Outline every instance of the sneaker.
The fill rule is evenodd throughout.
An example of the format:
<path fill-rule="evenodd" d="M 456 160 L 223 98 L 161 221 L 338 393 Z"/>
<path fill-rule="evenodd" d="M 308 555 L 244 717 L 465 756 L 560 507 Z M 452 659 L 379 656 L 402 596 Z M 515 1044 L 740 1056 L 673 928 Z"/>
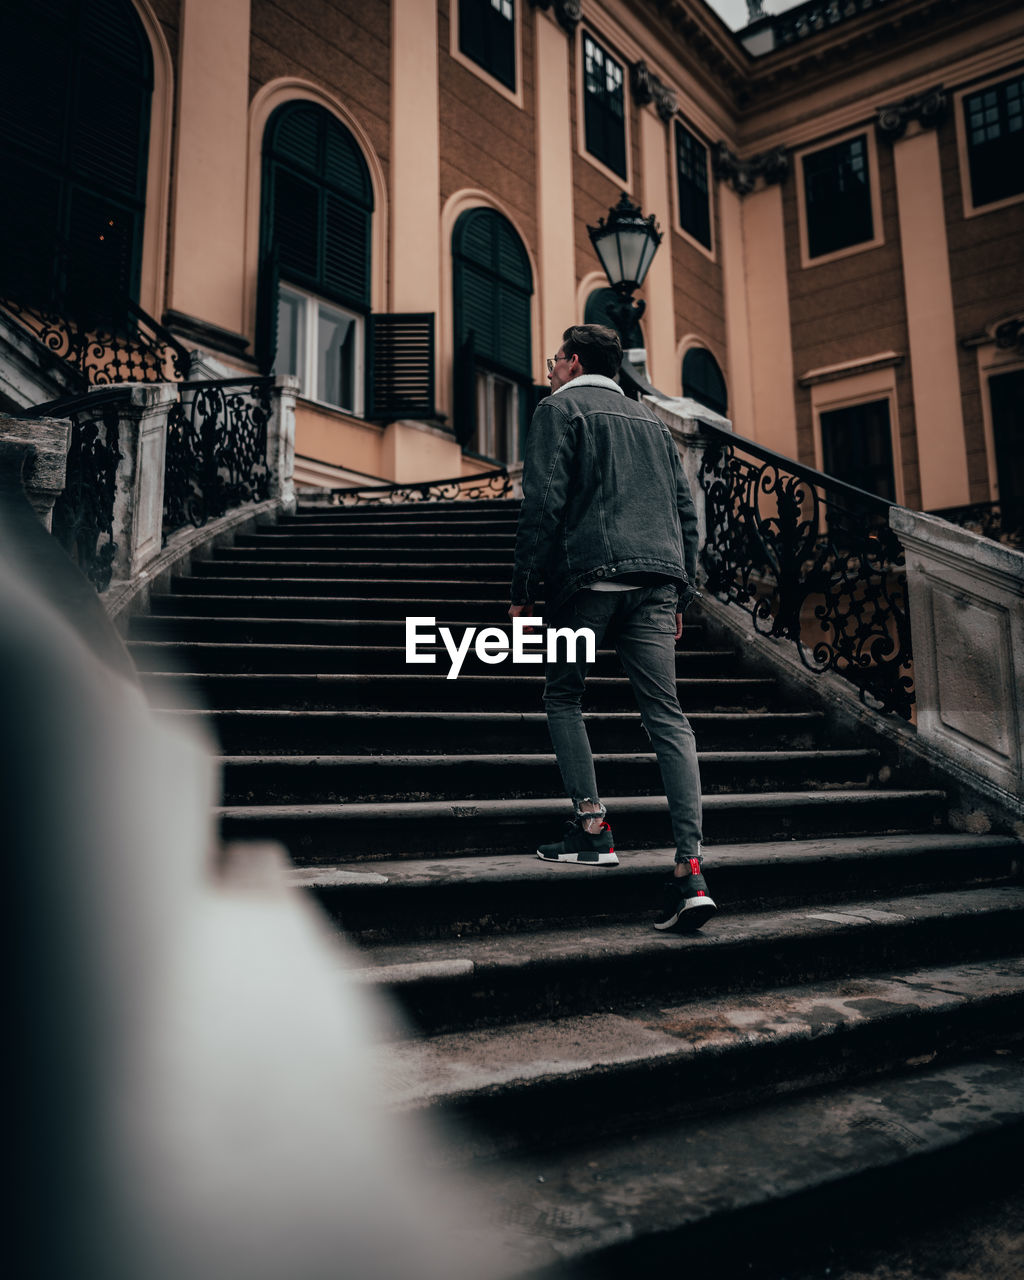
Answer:
<path fill-rule="evenodd" d="M 611 828 L 606 822 L 602 824 L 600 831 L 594 834 L 587 833 L 577 821 L 571 821 L 566 824 L 566 833 L 563 839 L 556 843 L 541 845 L 537 850 L 537 857 L 547 861 L 593 866 L 618 866 L 618 859 L 615 853 Z"/>
<path fill-rule="evenodd" d="M 717 906 L 709 894 L 698 858 L 690 858 L 690 875 L 683 877 L 671 877 L 663 889 L 664 899 L 654 923 L 656 929 L 664 931 L 670 930 L 681 933 L 689 933 L 697 930 L 717 913 Z"/>

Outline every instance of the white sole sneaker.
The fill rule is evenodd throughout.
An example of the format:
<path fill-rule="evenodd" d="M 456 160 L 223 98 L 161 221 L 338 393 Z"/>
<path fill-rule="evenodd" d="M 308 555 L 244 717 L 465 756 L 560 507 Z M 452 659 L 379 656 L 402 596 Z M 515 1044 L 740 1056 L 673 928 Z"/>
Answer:
<path fill-rule="evenodd" d="M 565 853 L 557 855 L 549 855 L 537 850 L 537 857 L 545 861 L 585 866 L 615 866 L 620 863 L 615 852 L 592 852 L 586 851 Z"/>

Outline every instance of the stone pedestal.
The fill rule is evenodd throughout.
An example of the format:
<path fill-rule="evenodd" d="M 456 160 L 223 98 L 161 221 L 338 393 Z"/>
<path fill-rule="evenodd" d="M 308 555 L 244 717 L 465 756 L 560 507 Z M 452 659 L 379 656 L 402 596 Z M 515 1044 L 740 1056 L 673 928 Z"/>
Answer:
<path fill-rule="evenodd" d="M 958 764 L 990 780 L 1020 803 L 1024 794 L 1024 554 L 931 516 L 897 507 L 891 511 L 890 523 L 905 548 L 914 661 L 918 734 Z"/>
<path fill-rule="evenodd" d="M 300 388 L 300 381 L 295 375 L 278 375 L 275 380 L 272 396 L 271 418 L 268 425 L 267 462 L 270 478 L 270 497 L 281 499 L 285 510 L 293 511 L 296 504 L 293 473 L 295 452 L 295 407 Z"/>
<path fill-rule="evenodd" d="M 23 478 L 27 497 L 47 531 L 51 531 L 53 505 L 65 486 L 67 456 L 70 444 L 71 424 L 68 420 L 51 418 L 23 419 L 0 415 L 0 439 L 13 444 L 25 444 L 34 448 L 34 456 L 27 462 Z"/>

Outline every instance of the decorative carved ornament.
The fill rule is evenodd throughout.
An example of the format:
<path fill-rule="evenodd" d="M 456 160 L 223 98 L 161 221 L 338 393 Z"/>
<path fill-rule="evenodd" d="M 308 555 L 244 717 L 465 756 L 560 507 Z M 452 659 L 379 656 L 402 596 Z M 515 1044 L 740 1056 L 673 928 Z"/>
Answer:
<path fill-rule="evenodd" d="M 654 75 L 643 60 L 631 65 L 630 81 L 634 102 L 641 107 L 653 103 L 660 118 L 667 123 L 674 117 L 678 108 L 678 98 L 676 92 Z"/>
<path fill-rule="evenodd" d="M 993 336 L 998 347 L 1005 349 L 1016 349 L 1018 354 L 1024 355 L 1024 315 L 1017 315 L 994 326 Z"/>
<path fill-rule="evenodd" d="M 541 9 L 545 11 L 552 10 L 559 23 L 570 35 L 574 33 L 582 17 L 582 0 L 530 0 L 532 7 Z"/>
<path fill-rule="evenodd" d="M 942 86 L 937 87 L 907 98 L 898 103 L 878 108 L 876 115 L 876 129 L 879 136 L 892 144 L 902 137 L 911 121 L 916 120 L 922 128 L 934 128 L 939 126 L 945 118 L 948 108 L 948 98 Z"/>
<path fill-rule="evenodd" d="M 742 160 L 738 159 L 723 142 L 718 142 L 714 154 L 714 170 L 716 177 L 729 183 L 738 195 L 742 196 L 752 192 L 759 178 L 767 185 L 784 182 L 790 171 L 790 154 L 786 147 L 780 146 Z"/>

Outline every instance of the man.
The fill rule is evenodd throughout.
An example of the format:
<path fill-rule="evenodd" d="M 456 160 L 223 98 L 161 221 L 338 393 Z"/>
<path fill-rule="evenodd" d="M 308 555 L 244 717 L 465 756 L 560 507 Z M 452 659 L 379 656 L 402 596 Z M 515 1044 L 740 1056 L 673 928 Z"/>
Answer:
<path fill-rule="evenodd" d="M 697 548 L 697 517 L 675 445 L 665 425 L 644 405 L 627 399 L 613 377 L 621 362 L 621 343 L 615 331 L 597 324 L 567 328 L 560 351 L 547 362 L 552 393 L 537 406 L 526 441 L 523 480 L 524 497 L 518 526 L 509 616 L 530 615 L 543 577 L 549 626 L 593 629 L 597 646 L 611 639 L 626 670 L 660 766 L 676 845 L 675 867 L 654 927 L 688 932 L 703 925 L 717 911 L 702 874 L 700 781 L 693 733 L 677 702 L 674 647 L 682 631 L 682 614 L 693 596 Z M 597 793 L 593 759 L 580 708 L 588 664 L 567 652 L 547 666 L 544 699 L 550 733 L 566 791 L 573 802 L 575 816 L 561 841 L 540 846 L 538 856 L 548 861 L 595 866 L 617 866 L 610 825 Z"/>

